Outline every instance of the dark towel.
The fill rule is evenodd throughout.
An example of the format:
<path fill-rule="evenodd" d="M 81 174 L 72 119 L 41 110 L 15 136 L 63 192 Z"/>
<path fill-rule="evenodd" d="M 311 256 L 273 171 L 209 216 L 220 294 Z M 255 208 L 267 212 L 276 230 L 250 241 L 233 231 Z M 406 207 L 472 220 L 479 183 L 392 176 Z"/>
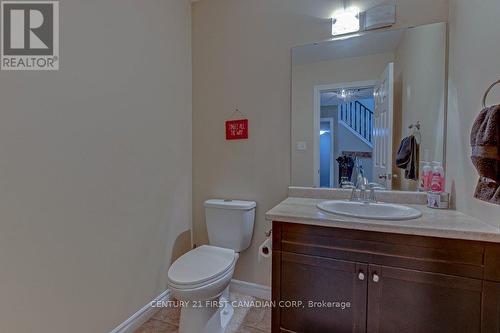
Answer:
<path fill-rule="evenodd" d="M 340 186 L 342 183 L 342 178 L 345 178 L 351 181 L 352 173 L 353 173 L 354 161 L 352 157 L 343 155 L 337 158 L 336 161 L 338 162 L 339 166 L 339 171 L 338 180 Z"/>
<path fill-rule="evenodd" d="M 472 154 L 471 158 L 474 165 L 478 171 L 480 178 L 474 196 L 475 198 L 492 203 L 500 204 L 500 105 L 496 105 L 482 110 L 474 123 L 471 133 L 471 138 Z"/>
<path fill-rule="evenodd" d="M 404 138 L 401 143 L 396 157 L 396 165 L 397 167 L 405 170 L 405 178 L 412 180 L 417 181 L 419 176 L 419 149 L 416 138 L 412 134 L 411 136 Z"/>

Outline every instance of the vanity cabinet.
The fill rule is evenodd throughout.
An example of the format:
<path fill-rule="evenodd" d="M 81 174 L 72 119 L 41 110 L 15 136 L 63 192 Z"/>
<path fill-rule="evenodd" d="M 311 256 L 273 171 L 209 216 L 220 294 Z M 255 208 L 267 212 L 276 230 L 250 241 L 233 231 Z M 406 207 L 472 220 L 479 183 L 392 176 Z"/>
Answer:
<path fill-rule="evenodd" d="M 368 297 L 368 332 L 386 332 L 481 332 L 481 316 L 482 281 L 474 279 L 453 276 L 384 266 L 370 265 L 369 269 L 371 277 L 377 277 L 377 282 L 373 279 L 369 280 Z"/>
<path fill-rule="evenodd" d="M 285 307 L 281 313 L 281 319 L 282 327 L 294 332 L 361 332 L 366 325 L 367 282 L 363 272 L 367 272 L 368 266 L 364 264 L 315 256 L 310 256 L 285 252 L 281 254 L 281 294 L 282 306 Z M 340 303 L 345 300 L 349 300 L 350 306 Z M 340 304 L 323 304 L 323 302 L 337 302 Z M 301 301 L 300 305 L 291 302 Z M 331 306 L 325 311 L 327 305 Z M 336 297 L 324 297 L 330 295 Z"/>
<path fill-rule="evenodd" d="M 277 306 L 273 307 L 272 332 L 318 333 L 335 332 L 367 332 L 372 333 L 411 332 L 420 333 L 473 332 L 500 333 L 500 244 L 343 229 L 274 221 L 273 226 L 273 263 L 272 296 Z"/>

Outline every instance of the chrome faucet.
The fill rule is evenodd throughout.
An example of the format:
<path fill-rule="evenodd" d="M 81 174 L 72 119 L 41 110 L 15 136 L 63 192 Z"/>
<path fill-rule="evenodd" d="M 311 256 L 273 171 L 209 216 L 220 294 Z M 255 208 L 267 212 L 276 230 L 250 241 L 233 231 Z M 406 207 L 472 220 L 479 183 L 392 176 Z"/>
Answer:
<path fill-rule="evenodd" d="M 352 184 L 353 183 L 345 184 L 342 188 L 348 189 L 352 189 L 350 200 L 351 201 L 364 201 L 366 198 L 366 188 L 368 184 L 368 180 L 360 175 L 357 180 L 356 185 Z M 357 190 L 361 191 L 358 197 Z"/>
<path fill-rule="evenodd" d="M 385 189 L 376 183 L 368 183 L 367 177 L 360 177 L 357 182 L 356 186 L 349 186 L 344 188 L 352 189 L 350 201 L 372 202 L 376 202 L 376 190 L 381 190 Z M 359 189 L 359 195 L 357 194 Z M 369 190 L 367 193 L 367 189 Z"/>

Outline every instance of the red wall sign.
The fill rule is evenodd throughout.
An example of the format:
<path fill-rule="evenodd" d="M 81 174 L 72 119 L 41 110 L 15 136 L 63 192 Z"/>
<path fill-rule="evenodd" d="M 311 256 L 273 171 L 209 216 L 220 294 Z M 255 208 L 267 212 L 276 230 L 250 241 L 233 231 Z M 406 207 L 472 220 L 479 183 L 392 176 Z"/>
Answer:
<path fill-rule="evenodd" d="M 248 119 L 242 119 L 238 120 L 234 120 L 226 121 L 226 140 L 248 139 Z"/>

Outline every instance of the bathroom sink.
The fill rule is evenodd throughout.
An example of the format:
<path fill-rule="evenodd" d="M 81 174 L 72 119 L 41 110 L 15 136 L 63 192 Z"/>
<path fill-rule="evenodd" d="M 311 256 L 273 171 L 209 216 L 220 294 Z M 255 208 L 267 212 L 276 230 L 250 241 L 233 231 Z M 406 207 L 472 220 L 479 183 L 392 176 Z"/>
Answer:
<path fill-rule="evenodd" d="M 385 220 L 407 220 L 419 218 L 422 214 L 419 210 L 402 205 L 386 203 L 365 202 L 357 201 L 352 201 L 332 200 L 322 202 L 317 205 L 318 208 L 329 213 L 364 219 Z"/>

